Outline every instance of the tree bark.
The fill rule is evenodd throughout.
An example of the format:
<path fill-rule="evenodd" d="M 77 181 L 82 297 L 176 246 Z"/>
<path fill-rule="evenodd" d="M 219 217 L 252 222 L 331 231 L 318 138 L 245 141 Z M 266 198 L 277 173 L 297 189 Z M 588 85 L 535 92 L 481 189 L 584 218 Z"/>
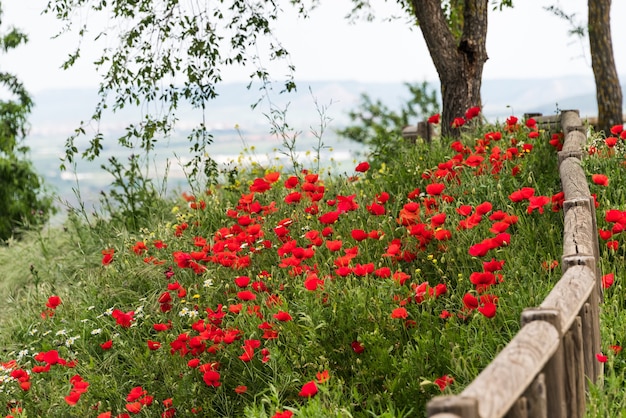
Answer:
<path fill-rule="evenodd" d="M 622 105 L 623 97 L 620 83 L 617 74 L 612 45 L 610 22 L 610 16 L 611 0 L 588 0 L 588 26 L 592 67 L 595 79 L 598 110 L 598 118 L 597 129 L 604 132 L 608 136 L 613 125 L 619 125 L 623 124 Z"/>
<path fill-rule="evenodd" d="M 488 0 L 465 0 L 463 7 L 463 27 L 460 39 L 455 38 L 448 25 L 442 6 L 442 0 L 411 0 L 412 9 L 425 40 L 440 80 L 443 110 L 441 119 L 442 123 L 442 135 L 458 136 L 459 130 L 451 128 L 451 124 L 456 117 L 462 117 L 467 109 L 474 106 L 481 106 L 481 93 L 482 73 L 484 64 L 488 58 L 486 48 Z"/>

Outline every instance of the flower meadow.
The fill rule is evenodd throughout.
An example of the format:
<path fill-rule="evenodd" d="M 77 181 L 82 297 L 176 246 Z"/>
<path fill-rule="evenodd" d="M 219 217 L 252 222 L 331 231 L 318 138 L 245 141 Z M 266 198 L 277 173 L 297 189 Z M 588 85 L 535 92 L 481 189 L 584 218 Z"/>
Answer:
<path fill-rule="evenodd" d="M 154 201 L 142 229 L 133 232 L 105 216 L 87 220 L 74 213 L 61 230 L 43 232 L 26 247 L 16 243 L 3 250 L 1 264 L 6 272 L 4 313 L 0 321 L 0 408 L 4 417 L 156 417 L 225 416 L 269 417 L 424 416 L 426 402 L 434 396 L 460 392 L 517 332 L 522 309 L 539 304 L 560 276 L 563 199 L 556 164 L 562 137 L 539 130 L 534 120 L 511 117 L 499 125 L 474 124 L 481 109 L 473 109 L 456 123 L 463 132 L 460 140 L 411 145 L 397 139 L 398 158 L 390 162 L 355 161 L 353 172 L 333 175 L 305 169 L 295 172 L 256 164 L 240 170 L 239 178 L 206 188 L 198 184 L 177 198 Z M 611 188 L 624 160 L 618 149 L 603 142 L 591 144 L 586 164 L 597 199 L 607 303 L 622 289 L 615 264 L 625 261 L 621 233 L 626 224 L 623 191 Z M 606 351 L 600 359 L 615 367 L 615 382 L 624 374 L 619 352 L 621 336 L 617 329 L 605 332 Z"/>

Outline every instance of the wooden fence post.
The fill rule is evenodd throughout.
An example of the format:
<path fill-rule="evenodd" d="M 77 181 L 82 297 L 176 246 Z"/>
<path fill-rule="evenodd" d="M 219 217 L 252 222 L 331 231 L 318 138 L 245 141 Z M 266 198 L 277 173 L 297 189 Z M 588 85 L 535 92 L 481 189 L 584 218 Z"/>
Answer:
<path fill-rule="evenodd" d="M 567 413 L 567 404 L 565 396 L 565 388 L 563 384 L 565 380 L 565 373 L 564 354 L 562 345 L 559 345 L 558 349 L 546 365 L 544 369 L 547 393 L 547 415 L 552 418 L 571 418 Z M 530 322 L 540 320 L 552 324 L 562 337 L 560 312 L 555 309 L 549 309 L 529 308 L 522 311 L 521 323 L 522 327 Z"/>
<path fill-rule="evenodd" d="M 539 307 L 524 310 L 521 317 L 522 329 L 460 395 L 435 398 L 428 403 L 428 417 L 435 418 L 479 417 L 536 418 L 583 418 L 585 412 L 589 381 L 601 384 L 604 366 L 595 358 L 601 349 L 599 315 L 599 304 L 602 294 L 596 212 L 584 171 L 581 166 L 582 148 L 586 141 L 586 127 L 582 125 L 578 111 L 564 111 L 559 117 L 540 117 L 538 123 L 544 124 L 559 123 L 566 135 L 563 151 L 559 155 L 559 170 L 564 196 L 564 228 L 561 278 Z"/>
<path fill-rule="evenodd" d="M 432 399 L 427 406 L 427 416 L 433 418 L 442 418 L 441 414 L 450 414 L 465 418 L 480 418 L 478 411 L 478 403 L 476 399 L 460 396 L 440 396 Z"/>
<path fill-rule="evenodd" d="M 543 373 L 539 373 L 520 399 L 516 403 L 507 414 L 505 418 L 548 418 L 546 386 L 545 381 L 545 376 Z"/>

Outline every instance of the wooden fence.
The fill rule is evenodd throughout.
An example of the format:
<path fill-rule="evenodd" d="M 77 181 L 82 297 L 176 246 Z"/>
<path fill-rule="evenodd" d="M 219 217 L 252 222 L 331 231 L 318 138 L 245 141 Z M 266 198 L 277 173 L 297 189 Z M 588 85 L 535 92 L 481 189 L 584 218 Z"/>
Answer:
<path fill-rule="evenodd" d="M 564 194 L 564 224 L 562 276 L 539 307 L 524 309 L 521 318 L 522 329 L 460 395 L 436 397 L 429 402 L 426 412 L 430 418 L 494 418 L 498 417 L 567 418 L 583 417 L 585 412 L 586 394 L 589 382 L 598 382 L 603 376 L 603 365 L 595 357 L 601 350 L 599 316 L 599 304 L 602 297 L 601 276 L 598 263 L 599 255 L 595 209 L 586 178 L 580 163 L 583 155 L 582 148 L 586 141 L 586 130 L 577 111 L 563 111 L 558 118 L 535 118 L 553 131 L 558 125 L 565 135 L 564 145 L 558 156 L 560 177 Z"/>

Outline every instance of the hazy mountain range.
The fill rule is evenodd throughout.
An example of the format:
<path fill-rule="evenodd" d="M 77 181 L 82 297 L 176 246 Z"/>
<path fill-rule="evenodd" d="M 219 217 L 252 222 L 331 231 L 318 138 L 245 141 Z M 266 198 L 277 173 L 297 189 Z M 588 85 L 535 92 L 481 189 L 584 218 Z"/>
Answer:
<path fill-rule="evenodd" d="M 582 115 L 594 115 L 597 111 L 594 80 L 590 77 L 569 76 L 558 79 L 517 80 L 513 79 L 485 80 L 482 87 L 483 112 L 488 119 L 504 118 L 512 114 L 520 116 L 527 112 L 539 112 L 545 114 L 554 114 L 559 109 L 579 109 Z M 391 108 L 397 108 L 407 97 L 407 90 L 403 83 L 366 83 L 350 81 L 334 81 L 298 82 L 298 92 L 280 96 L 277 86 L 270 98 L 277 107 L 282 108 L 289 102 L 287 116 L 294 124 L 315 125 L 319 119 L 316 108 L 327 107 L 326 114 L 334 121 L 331 127 L 340 127 L 348 122 L 347 113 L 358 105 L 361 93 L 365 93 L 374 99 L 379 99 Z M 96 89 L 75 89 L 71 90 L 46 90 L 35 94 L 36 106 L 31 118 L 32 135 L 73 132 L 79 121 L 88 119 L 97 100 Z M 261 98 L 261 92 L 256 88 L 247 89 L 245 82 L 219 85 L 219 97 L 207 104 L 207 123 L 213 129 L 231 129 L 237 124 L 243 129 L 268 127 L 267 118 L 263 115 L 269 113 L 268 100 L 262 101 L 254 112 L 250 106 Z M 128 121 L 136 121 L 137 111 L 124 110 L 110 118 L 105 118 L 99 126 L 106 131 L 121 131 Z M 182 108 L 179 116 L 183 126 L 196 124 L 197 116 L 190 108 Z"/>
<path fill-rule="evenodd" d="M 397 108 L 407 99 L 407 90 L 403 83 L 365 83 L 350 81 L 326 81 L 322 82 L 300 82 L 296 93 L 281 95 L 276 91 L 270 92 L 270 99 L 275 109 L 286 109 L 286 122 L 300 133 L 299 138 L 299 157 L 304 158 L 317 142 L 310 129 L 320 131 L 320 113 L 329 120 L 323 138 L 324 144 L 333 148 L 323 150 L 322 159 L 333 160 L 333 164 L 352 164 L 355 158 L 363 158 L 364 146 L 337 137 L 335 130 L 349 123 L 348 112 L 358 106 L 361 94 L 367 94 L 373 99 L 379 99 L 390 108 Z M 102 161 L 89 163 L 80 162 L 75 172 L 58 172 L 66 138 L 76 129 L 81 121 L 88 121 L 98 99 L 96 89 L 43 90 L 34 95 L 36 105 L 30 119 L 31 129 L 27 144 L 31 149 L 31 159 L 38 170 L 64 200 L 75 202 L 72 191 L 78 177 L 83 199 L 92 202 L 97 201 L 97 194 L 111 182 L 109 176 L 99 168 Z M 281 141 L 270 135 L 270 124 L 267 117 L 272 107 L 266 98 L 253 111 L 250 106 L 263 96 L 257 88 L 247 89 L 245 83 L 219 85 L 219 97 L 208 104 L 205 113 L 205 122 L 215 138 L 210 150 L 212 157 L 224 164 L 237 158 L 243 149 L 254 146 L 255 152 L 248 151 L 248 156 L 268 160 L 279 146 Z M 559 79 L 511 80 L 484 80 L 482 89 L 483 113 L 489 120 L 503 120 L 510 115 L 522 116 L 528 112 L 537 112 L 546 115 L 554 114 L 560 109 L 579 109 L 582 116 L 595 116 L 597 112 L 594 81 L 591 77 L 564 77 Z M 198 124 L 202 116 L 189 107 L 182 106 L 178 111 L 178 129 L 167 141 L 167 145 L 157 150 L 158 157 L 151 172 L 156 176 L 163 175 L 167 161 L 176 153 L 178 159 L 184 161 L 188 151 L 185 132 Z M 124 151 L 114 141 L 128 124 L 139 120 L 140 109 L 125 109 L 113 115 L 106 115 L 98 126 L 105 136 L 103 157 L 116 156 L 123 159 Z M 173 163 L 168 178 L 180 182 L 184 182 L 184 174 L 178 163 Z M 95 132 L 96 126 L 87 125 L 87 134 Z M 79 144 L 84 146 L 90 137 L 83 137 Z"/>

